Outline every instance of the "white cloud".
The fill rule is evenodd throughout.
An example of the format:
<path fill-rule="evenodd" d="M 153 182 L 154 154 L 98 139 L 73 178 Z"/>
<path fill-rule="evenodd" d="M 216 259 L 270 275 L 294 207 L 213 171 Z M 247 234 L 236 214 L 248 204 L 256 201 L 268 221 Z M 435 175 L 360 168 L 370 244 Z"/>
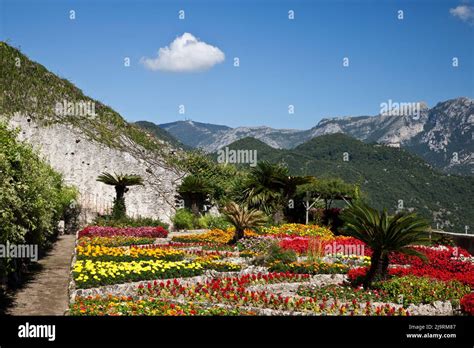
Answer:
<path fill-rule="evenodd" d="M 208 69 L 219 63 L 223 62 L 225 58 L 224 53 L 218 48 L 201 41 L 189 33 L 184 33 L 182 36 L 178 37 L 168 46 L 159 49 L 158 54 L 156 58 L 149 58 L 143 57 L 140 62 L 147 68 L 154 71 L 158 70 L 162 71 L 181 72 L 185 72 L 200 71 Z"/>
<path fill-rule="evenodd" d="M 473 6 L 465 5 L 460 5 L 458 6 L 449 10 L 450 14 L 456 17 L 465 22 L 467 22 L 471 24 L 474 24 L 474 8 Z"/>

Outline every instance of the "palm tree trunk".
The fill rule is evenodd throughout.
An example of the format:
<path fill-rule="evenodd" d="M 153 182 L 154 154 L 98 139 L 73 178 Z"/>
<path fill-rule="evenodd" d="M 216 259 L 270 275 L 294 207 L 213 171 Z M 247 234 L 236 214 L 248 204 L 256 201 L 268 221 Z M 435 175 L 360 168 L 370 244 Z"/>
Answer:
<path fill-rule="evenodd" d="M 244 230 L 236 228 L 233 238 L 233 239 L 228 243 L 232 245 L 237 243 L 238 241 L 239 240 L 244 237 Z"/>
<path fill-rule="evenodd" d="M 284 216 L 283 207 L 279 205 L 276 209 L 273 215 L 273 219 L 276 224 L 280 224 L 283 222 L 284 218 Z"/>
<path fill-rule="evenodd" d="M 374 279 L 380 277 L 383 273 L 383 261 L 382 254 L 380 250 L 374 250 L 371 257 L 371 264 L 369 270 L 366 275 L 363 283 L 364 287 L 365 288 L 369 288 L 371 285 Z"/>
<path fill-rule="evenodd" d="M 199 215 L 199 208 L 198 204 L 196 200 L 193 200 L 191 204 L 191 210 L 194 216 L 198 217 Z"/>
<path fill-rule="evenodd" d="M 114 202 L 114 205 L 112 214 L 114 218 L 119 219 L 125 217 L 126 215 L 125 197 L 124 197 L 126 189 L 126 187 L 118 185 L 116 185 L 115 188 L 116 194 L 116 198 Z"/>
<path fill-rule="evenodd" d="M 386 279 L 388 276 L 389 258 L 389 256 L 387 252 L 382 258 L 382 263 L 381 276 L 380 274 L 381 279 Z"/>
<path fill-rule="evenodd" d="M 123 200 L 124 198 L 125 191 L 125 187 L 118 185 L 116 187 L 115 185 L 116 196 L 116 200 L 119 201 Z"/>

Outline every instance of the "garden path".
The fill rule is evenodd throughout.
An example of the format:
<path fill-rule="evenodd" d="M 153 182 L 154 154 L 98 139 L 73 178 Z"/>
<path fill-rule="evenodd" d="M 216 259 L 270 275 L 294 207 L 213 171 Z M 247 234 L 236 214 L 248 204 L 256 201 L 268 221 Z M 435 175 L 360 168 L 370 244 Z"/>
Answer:
<path fill-rule="evenodd" d="M 6 314 L 15 315 L 64 315 L 68 308 L 69 303 L 68 290 L 71 263 L 75 244 L 75 235 L 62 235 L 58 239 L 49 253 L 43 258 L 38 261 L 40 271 L 32 275 L 31 279 L 20 289 L 13 295 L 13 302 Z"/>

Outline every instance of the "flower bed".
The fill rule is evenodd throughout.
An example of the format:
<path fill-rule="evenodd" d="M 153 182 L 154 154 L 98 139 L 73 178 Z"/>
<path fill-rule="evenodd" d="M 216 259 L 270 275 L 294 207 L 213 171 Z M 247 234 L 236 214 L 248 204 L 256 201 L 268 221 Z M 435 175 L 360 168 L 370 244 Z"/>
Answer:
<path fill-rule="evenodd" d="M 290 223 L 292 224 L 284 224 L 280 226 L 274 226 L 266 228 L 261 229 L 260 233 L 262 234 L 284 236 L 304 236 L 319 237 L 324 240 L 329 239 L 333 239 L 334 235 L 329 228 L 313 225 L 309 225 Z"/>
<path fill-rule="evenodd" d="M 234 229 L 232 228 L 226 229 L 228 230 L 214 229 L 209 231 L 201 234 L 197 234 L 178 236 L 173 237 L 172 240 L 173 242 L 186 243 L 209 243 L 226 244 L 231 241 L 234 235 Z M 248 237 L 256 236 L 256 234 L 249 230 L 245 230 L 245 236 Z"/>
<path fill-rule="evenodd" d="M 151 244 L 155 242 L 155 238 L 145 237 L 121 236 L 109 237 L 88 237 L 87 236 L 80 238 L 77 244 L 84 247 L 88 245 L 99 245 L 109 247 L 123 246 L 140 245 Z"/>
<path fill-rule="evenodd" d="M 406 275 L 424 276 L 446 281 L 453 280 L 457 280 L 462 283 L 470 286 L 474 289 L 474 263 L 469 259 L 470 254 L 463 249 L 459 248 L 442 246 L 436 247 L 430 247 L 416 246 L 415 249 L 424 253 L 427 257 L 427 263 L 418 257 L 403 255 L 405 254 L 395 253 L 389 258 L 392 265 L 400 265 L 389 269 L 389 275 L 402 277 Z M 357 268 L 348 273 L 349 278 L 352 282 L 356 283 L 360 282 L 361 278 L 366 274 L 367 268 Z"/>
<path fill-rule="evenodd" d="M 96 261 L 132 261 L 137 259 L 144 260 L 160 259 L 170 261 L 176 261 L 183 260 L 185 254 L 182 250 L 156 248 L 132 247 L 125 248 L 123 247 L 109 247 L 97 245 L 88 245 L 84 247 L 80 245 L 76 249 L 78 260 L 88 259 Z"/>
<path fill-rule="evenodd" d="M 407 311 L 403 308 L 396 308 L 390 305 L 374 306 L 354 301 L 343 303 L 333 302 L 329 305 L 326 300 L 319 301 L 315 298 L 293 297 L 270 294 L 266 291 L 250 290 L 246 288 L 250 285 L 255 283 L 264 284 L 271 282 L 296 282 L 308 279 L 306 274 L 300 276 L 288 273 L 278 273 L 274 275 L 269 275 L 265 278 L 248 276 L 244 278 L 230 278 L 214 279 L 208 282 L 189 285 L 177 281 L 159 282 L 149 283 L 145 286 L 139 286 L 139 294 L 156 297 L 162 300 L 174 300 L 185 299 L 189 301 L 200 303 L 227 304 L 235 308 L 262 308 L 300 312 L 308 312 L 321 315 L 408 315 Z"/>
<path fill-rule="evenodd" d="M 337 236 L 326 240 L 318 238 L 301 237 L 283 238 L 280 242 L 280 246 L 285 249 L 289 249 L 301 254 L 306 253 L 312 247 L 318 246 L 321 250 L 322 254 L 328 253 L 333 254 L 341 253 L 354 254 L 361 250 L 363 254 L 368 256 L 371 254 L 370 249 L 366 247 L 364 243 L 359 240 L 352 237 Z"/>
<path fill-rule="evenodd" d="M 378 290 L 365 290 L 361 287 L 355 288 L 348 286 L 344 286 L 333 284 L 322 287 L 311 287 L 303 285 L 298 288 L 297 293 L 298 295 L 307 297 L 320 298 L 324 300 L 352 301 L 357 300 L 355 301 L 383 302 L 387 298 L 386 294 Z"/>
<path fill-rule="evenodd" d="M 470 293 L 470 287 L 455 281 L 446 282 L 423 277 L 407 276 L 405 277 L 395 278 L 374 284 L 374 289 L 366 290 L 361 287 L 356 288 L 349 286 L 331 285 L 320 288 L 315 288 L 304 286 L 300 286 L 297 293 L 300 295 L 314 297 L 330 299 L 337 299 L 342 301 L 355 300 L 359 301 L 386 302 L 399 303 L 406 307 L 411 304 L 428 304 L 437 301 L 449 301 L 456 303 L 465 295 Z"/>
<path fill-rule="evenodd" d="M 70 305 L 70 315 L 103 316 L 103 315 L 116 316 L 132 316 L 137 315 L 160 316 L 215 316 L 248 315 L 254 315 L 254 312 L 236 309 L 229 309 L 215 306 L 213 307 L 205 307 L 190 303 L 184 304 L 177 304 L 152 298 L 142 299 L 135 299 L 131 297 L 121 297 L 112 296 L 108 297 L 88 297 L 86 298 L 78 297 L 74 303 Z"/>
<path fill-rule="evenodd" d="M 198 262 L 206 269 L 210 269 L 221 272 L 233 272 L 241 270 L 241 266 L 231 262 L 208 260 L 210 261 L 204 261 Z"/>
<path fill-rule="evenodd" d="M 340 274 L 347 273 L 349 269 L 349 266 L 339 263 L 313 262 L 309 261 L 285 263 L 280 261 L 275 261 L 269 265 L 270 271 L 277 272 L 290 272 L 300 274 Z"/>
<path fill-rule="evenodd" d="M 85 261 L 79 260 L 75 263 L 73 271 L 74 279 L 78 288 L 86 288 L 119 283 L 162 278 L 169 278 L 186 277 L 198 275 L 202 273 L 205 268 L 200 263 L 181 261 L 165 261 L 161 260 L 143 261 L 120 262 L 112 261 L 95 261 L 87 260 Z"/>
<path fill-rule="evenodd" d="M 472 258 L 465 250 L 447 247 L 415 247 L 427 255 L 429 262 L 425 263 L 418 258 L 396 254 L 391 255 L 390 280 L 372 283 L 377 289 L 367 290 L 341 285 L 345 278 L 342 274 L 348 273 L 348 278 L 353 280 L 364 275 L 370 263 L 370 249 L 354 238 L 335 236 L 316 226 L 289 224 L 267 229 L 263 235 L 248 230 L 236 246 L 226 245 L 235 233 L 232 229 L 224 230 L 214 229 L 202 234 L 178 236 L 171 240 L 157 241 L 158 236 L 168 236 L 162 228 L 130 228 L 90 227 L 80 232 L 76 250 L 76 261 L 72 273 L 77 291 L 72 291 L 70 314 L 77 315 L 279 315 L 295 314 L 324 315 L 408 315 L 407 308 L 414 314 L 435 313 L 452 313 L 460 302 L 464 313 L 472 311 L 474 301 L 469 296 L 474 279 Z M 430 309 L 435 301 L 444 302 L 437 310 Z M 140 287 L 132 282 L 149 281 Z M 103 297 L 81 297 L 90 294 L 99 294 Z M 90 288 L 113 285 L 99 289 Z M 119 295 L 133 296 L 124 298 Z"/>
<path fill-rule="evenodd" d="M 115 227 L 93 226 L 89 226 L 79 232 L 79 238 L 86 237 L 111 237 L 118 236 L 137 237 L 160 238 L 166 238 L 169 232 L 160 226 L 156 227 L 135 227 L 119 228 Z"/>
<path fill-rule="evenodd" d="M 400 303 L 407 305 L 411 303 L 417 304 L 424 303 L 432 303 L 436 301 L 459 301 L 464 295 L 469 294 L 471 290 L 469 286 L 455 280 L 445 281 L 434 279 L 427 277 L 419 277 L 411 275 L 410 276 L 396 277 L 386 281 L 376 283 L 373 285 L 385 294 L 388 301 Z"/>

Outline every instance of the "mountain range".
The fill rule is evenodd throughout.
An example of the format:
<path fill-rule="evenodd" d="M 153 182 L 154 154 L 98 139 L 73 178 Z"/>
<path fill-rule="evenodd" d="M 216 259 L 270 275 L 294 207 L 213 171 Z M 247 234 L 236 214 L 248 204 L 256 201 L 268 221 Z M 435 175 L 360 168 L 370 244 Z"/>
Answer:
<path fill-rule="evenodd" d="M 233 128 L 225 126 L 198 122 L 190 120 L 161 124 L 159 126 L 185 145 L 196 148 L 200 148 L 206 152 L 211 153 L 240 139 L 251 137 L 259 140 L 276 149 L 291 149 L 315 137 L 329 134 L 340 133 L 346 134 L 367 143 L 377 143 L 393 147 L 400 147 L 420 156 L 433 166 L 449 173 L 467 175 L 472 175 L 474 171 L 474 143 L 473 139 L 474 109 L 474 100 L 466 96 L 441 102 L 431 109 L 422 103 L 417 117 L 408 114 L 392 115 L 379 114 L 375 116 L 339 117 L 322 119 L 315 127 L 307 130 L 285 129 L 277 129 L 265 126 L 255 127 L 239 127 Z"/>
<path fill-rule="evenodd" d="M 474 226 L 474 205 L 469 193 L 474 191 L 474 176 L 447 175 L 433 168 L 418 156 L 405 150 L 372 143 L 366 143 L 344 134 L 337 133 L 315 137 L 293 149 L 276 149 L 255 138 L 246 137 L 228 145 L 228 151 L 234 150 L 239 151 L 252 150 L 256 151 L 258 161 L 268 161 L 274 163 L 281 163 L 287 166 L 292 175 L 311 175 L 320 178 L 340 178 L 347 182 L 358 185 L 370 204 L 380 209 L 385 208 L 392 213 L 398 210 L 416 211 L 430 221 L 433 227 L 455 232 L 464 233 L 467 226 Z M 242 169 L 249 168 L 249 164 L 239 164 Z M 218 160 L 218 154 L 214 152 L 211 156 Z"/>

